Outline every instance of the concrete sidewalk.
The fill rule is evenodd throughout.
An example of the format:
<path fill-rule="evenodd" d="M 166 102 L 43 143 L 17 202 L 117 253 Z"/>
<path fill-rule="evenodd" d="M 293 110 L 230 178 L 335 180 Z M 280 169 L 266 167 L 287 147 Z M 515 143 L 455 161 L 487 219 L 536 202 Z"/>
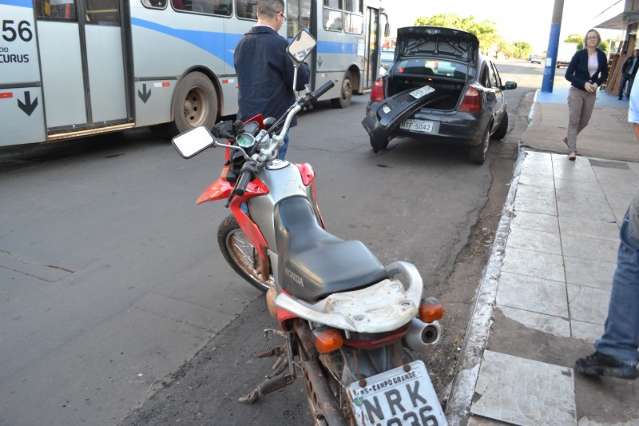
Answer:
<path fill-rule="evenodd" d="M 628 100 L 621 101 L 601 90 L 598 95 L 592 117 L 588 127 L 579 135 L 577 144 L 579 155 L 617 160 L 639 161 L 639 144 L 635 143 L 631 128 L 627 121 L 627 114 Z M 525 146 L 538 150 L 563 153 L 567 153 L 567 148 L 563 143 L 563 139 L 566 135 L 569 116 L 567 102 L 569 86 L 563 84 L 555 88 L 554 92 L 550 94 L 537 91 L 536 101 L 531 112 L 532 120 L 529 128 L 523 136 Z"/>
<path fill-rule="evenodd" d="M 469 325 L 460 369 L 447 404 L 448 419 L 451 425 L 639 425 L 639 380 L 634 382 L 608 378 L 593 379 L 574 374 L 573 367 L 576 359 L 594 352 L 593 343 L 601 335 L 607 312 L 619 241 L 619 228 L 631 198 L 639 191 L 639 162 L 639 145 L 626 121 L 627 105 L 601 93 L 591 126 L 579 138 L 579 155 L 576 162 L 569 161 L 562 141 L 569 116 L 564 102 L 568 91 L 559 89 L 553 96 L 538 95 L 534 104 L 533 121 L 523 136 L 522 146 L 550 152 L 538 152 L 522 148 L 485 275 L 478 291 L 476 305 Z"/>

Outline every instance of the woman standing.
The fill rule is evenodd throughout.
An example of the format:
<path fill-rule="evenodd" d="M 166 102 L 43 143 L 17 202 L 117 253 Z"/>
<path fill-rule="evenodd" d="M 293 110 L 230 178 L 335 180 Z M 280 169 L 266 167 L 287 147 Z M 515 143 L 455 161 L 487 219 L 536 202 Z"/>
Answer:
<path fill-rule="evenodd" d="M 592 114 L 596 98 L 596 92 L 599 86 L 608 79 L 608 67 L 606 55 L 598 47 L 602 39 L 596 30 L 592 29 L 587 32 L 584 42 L 586 48 L 575 53 L 567 69 L 565 77 L 573 85 L 570 89 L 568 98 L 569 116 L 569 124 L 566 138 L 563 139 L 569 149 L 569 158 L 572 162 L 576 159 L 577 147 L 577 136 L 587 125 Z"/>

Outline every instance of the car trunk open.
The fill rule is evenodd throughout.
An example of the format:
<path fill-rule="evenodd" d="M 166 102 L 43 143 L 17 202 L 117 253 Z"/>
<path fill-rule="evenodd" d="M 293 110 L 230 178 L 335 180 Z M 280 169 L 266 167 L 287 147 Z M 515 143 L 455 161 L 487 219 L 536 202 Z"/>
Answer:
<path fill-rule="evenodd" d="M 454 110 L 464 93 L 466 85 L 473 77 L 478 59 L 479 40 L 472 34 L 452 29 L 433 27 L 406 27 L 398 30 L 395 64 L 387 78 L 387 87 L 386 96 L 392 96 L 409 89 L 416 89 L 423 86 L 428 85 L 435 89 L 435 94 L 427 104 L 427 108 L 439 110 Z"/>
<path fill-rule="evenodd" d="M 427 85 L 435 89 L 434 95 L 428 103 L 426 107 L 431 109 L 444 110 L 454 110 L 463 94 L 466 83 L 465 81 L 456 81 L 438 80 L 433 78 L 415 77 L 396 75 L 398 76 L 390 76 L 388 80 L 388 95 L 391 96 L 409 89 L 416 89 Z"/>

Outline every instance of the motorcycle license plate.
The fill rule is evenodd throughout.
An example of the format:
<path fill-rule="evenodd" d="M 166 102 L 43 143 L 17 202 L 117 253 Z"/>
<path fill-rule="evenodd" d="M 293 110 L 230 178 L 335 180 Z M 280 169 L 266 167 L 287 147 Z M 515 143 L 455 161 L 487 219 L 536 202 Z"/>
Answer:
<path fill-rule="evenodd" d="M 426 120 L 410 119 L 406 119 L 401 123 L 400 128 L 406 130 L 424 133 L 433 133 L 434 129 L 435 122 Z"/>
<path fill-rule="evenodd" d="M 422 361 L 415 361 L 408 364 L 411 370 L 407 371 L 402 367 L 396 368 L 368 378 L 363 388 L 359 381 L 353 383 L 347 388 L 351 398 L 353 411 L 358 426 L 397 425 L 412 425 L 435 426 L 448 425 L 426 368 Z"/>

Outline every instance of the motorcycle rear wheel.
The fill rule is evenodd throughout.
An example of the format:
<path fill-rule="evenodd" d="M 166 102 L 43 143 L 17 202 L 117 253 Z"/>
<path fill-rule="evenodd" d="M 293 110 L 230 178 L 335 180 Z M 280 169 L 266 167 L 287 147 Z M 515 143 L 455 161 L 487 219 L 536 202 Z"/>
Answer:
<path fill-rule="evenodd" d="M 262 280 L 257 269 L 257 253 L 250 241 L 245 235 L 232 215 L 228 215 L 219 226 L 217 237 L 220 249 L 226 261 L 238 274 L 250 284 L 259 290 L 265 292 L 274 286 L 272 274 L 267 281 Z"/>

